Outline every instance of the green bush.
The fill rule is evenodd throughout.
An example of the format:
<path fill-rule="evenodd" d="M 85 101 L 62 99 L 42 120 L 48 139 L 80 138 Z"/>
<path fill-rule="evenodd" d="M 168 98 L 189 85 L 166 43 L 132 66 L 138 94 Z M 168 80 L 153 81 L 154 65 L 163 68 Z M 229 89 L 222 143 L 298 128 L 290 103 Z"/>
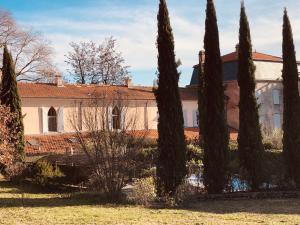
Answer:
<path fill-rule="evenodd" d="M 272 140 L 264 140 L 263 143 L 265 151 L 266 150 L 270 150 L 275 149 L 275 148 L 272 142 L 270 141 Z"/>
<path fill-rule="evenodd" d="M 34 182 L 42 186 L 45 186 L 52 182 L 55 182 L 57 178 L 60 178 L 64 176 L 64 175 L 57 166 L 53 166 L 52 164 L 45 160 L 40 160 L 34 165 L 33 170 Z"/>
<path fill-rule="evenodd" d="M 228 150 L 231 151 L 237 151 L 238 149 L 238 145 L 237 141 L 230 141 L 228 146 Z"/>
<path fill-rule="evenodd" d="M 188 145 L 187 146 L 187 158 L 188 160 L 195 159 L 200 160 L 198 159 L 203 159 L 204 155 L 203 156 L 204 152 L 203 149 L 200 147 L 196 145 L 190 144 Z"/>
<path fill-rule="evenodd" d="M 144 178 L 151 177 L 155 177 L 156 175 L 156 167 L 153 167 L 149 169 L 142 169 L 140 173 L 139 177 Z"/>
<path fill-rule="evenodd" d="M 277 189 L 290 189 L 291 187 L 285 176 L 285 164 L 283 156 L 283 152 L 278 150 L 266 150 L 263 157 L 263 163 L 264 161 L 263 170 L 264 176 L 267 186 L 271 185 L 272 186 L 276 186 Z"/>
<path fill-rule="evenodd" d="M 278 150 L 282 150 L 283 146 L 282 140 L 283 138 L 283 131 L 280 129 L 274 129 L 276 130 L 268 131 L 263 130 L 263 143 L 266 150 L 270 150 L 274 149 Z"/>
<path fill-rule="evenodd" d="M 157 140 L 152 138 L 146 138 L 143 142 L 143 147 L 146 148 L 157 148 Z"/>

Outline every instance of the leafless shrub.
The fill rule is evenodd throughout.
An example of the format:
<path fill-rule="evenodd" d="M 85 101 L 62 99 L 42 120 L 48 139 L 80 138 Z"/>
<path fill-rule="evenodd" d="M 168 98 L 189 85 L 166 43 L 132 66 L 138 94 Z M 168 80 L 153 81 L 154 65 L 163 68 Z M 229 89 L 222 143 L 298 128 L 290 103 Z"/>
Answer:
<path fill-rule="evenodd" d="M 129 200 L 131 200 L 135 203 L 141 205 L 148 206 L 154 201 L 156 197 L 155 184 L 153 177 L 149 177 L 145 178 L 136 180 L 133 184 L 133 188 L 132 193 L 129 197 Z"/>
<path fill-rule="evenodd" d="M 105 192 L 109 196 L 114 197 L 120 195 L 122 189 L 125 185 L 138 163 L 135 159 L 138 153 L 142 148 L 146 133 L 141 131 L 137 131 L 137 126 L 138 116 L 135 107 L 129 107 L 132 102 L 127 101 L 125 96 L 119 93 L 106 93 L 102 95 L 94 97 L 87 105 L 82 105 L 78 107 L 80 112 L 75 112 L 71 115 L 70 120 L 73 127 L 76 131 L 79 142 L 83 151 L 88 158 L 89 166 L 93 168 L 93 173 L 90 178 L 90 182 L 96 190 Z"/>

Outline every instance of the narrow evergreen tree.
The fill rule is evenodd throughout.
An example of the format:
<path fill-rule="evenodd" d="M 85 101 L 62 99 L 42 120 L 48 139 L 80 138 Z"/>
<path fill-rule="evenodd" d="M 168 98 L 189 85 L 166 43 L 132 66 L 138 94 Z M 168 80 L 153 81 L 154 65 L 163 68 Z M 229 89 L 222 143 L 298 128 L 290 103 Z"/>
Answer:
<path fill-rule="evenodd" d="M 283 82 L 284 109 L 283 116 L 283 150 L 286 162 L 287 172 L 288 177 L 292 179 L 296 182 L 297 186 L 300 187 L 300 120 L 300 104 L 298 86 L 298 71 L 295 53 L 295 48 L 293 38 L 292 29 L 287 12 L 285 9 L 283 20 L 283 70 L 282 74 Z"/>
<path fill-rule="evenodd" d="M 253 62 L 252 51 L 251 37 L 249 25 L 245 9 L 243 2 L 241 7 L 240 22 L 239 40 L 238 61 L 238 83 L 240 88 L 239 119 L 238 150 L 241 168 L 246 172 L 246 178 L 249 182 L 250 185 L 253 190 L 258 190 L 262 180 L 262 157 L 264 149 L 263 147 L 261 131 L 259 122 L 258 105 L 256 100 L 255 91 L 256 84 L 255 81 L 255 67 Z"/>
<path fill-rule="evenodd" d="M 184 133 L 182 105 L 181 103 L 178 85 L 179 78 L 179 74 L 177 70 L 177 65 L 175 60 L 174 45 L 174 41 L 167 6 L 165 0 L 160 0 L 158 16 L 158 35 L 157 39 L 158 57 L 158 87 L 155 93 L 159 115 L 158 124 L 158 131 L 159 135 L 158 140 L 158 145 L 159 155 L 157 165 L 157 189 L 160 196 L 172 195 L 175 193 L 176 189 L 181 183 L 186 174 L 186 145 Z"/>
<path fill-rule="evenodd" d="M 21 102 L 18 90 L 15 71 L 13 60 L 11 55 L 8 51 L 7 47 L 5 45 L 3 55 L 2 79 L 1 92 L 0 97 L 2 105 L 9 107 L 12 113 L 16 114 L 16 117 L 10 127 L 16 134 L 16 139 L 14 140 L 16 149 L 22 157 L 23 156 L 25 143 L 24 142 L 24 133 L 23 118 L 21 110 Z"/>
<path fill-rule="evenodd" d="M 228 146 L 228 131 L 226 121 L 225 105 L 224 100 L 223 73 L 222 62 L 220 54 L 219 41 L 219 37 L 216 14 L 213 0 L 207 0 L 205 36 L 204 40 L 205 54 L 204 77 L 204 101 L 205 117 L 203 125 L 204 127 L 203 137 L 204 143 L 204 182 L 208 193 L 221 193 L 227 183 Z"/>
<path fill-rule="evenodd" d="M 202 135 L 204 131 L 205 110 L 204 99 L 204 84 L 205 86 L 204 77 L 204 65 L 202 60 L 205 54 L 205 53 L 201 51 L 199 54 L 199 59 L 198 78 L 198 107 L 199 117 L 196 119 L 198 119 L 199 135 L 199 145 L 201 146 L 203 142 L 203 137 Z"/>

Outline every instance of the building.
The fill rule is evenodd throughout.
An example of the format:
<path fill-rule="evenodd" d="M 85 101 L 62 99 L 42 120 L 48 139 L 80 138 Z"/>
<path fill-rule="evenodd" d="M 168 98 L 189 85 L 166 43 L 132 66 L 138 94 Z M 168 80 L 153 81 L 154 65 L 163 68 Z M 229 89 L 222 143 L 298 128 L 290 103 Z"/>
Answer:
<path fill-rule="evenodd" d="M 18 83 L 19 92 L 21 97 L 26 143 L 26 152 L 31 154 L 48 153 L 63 153 L 68 149 L 74 148 L 76 144 L 74 142 L 76 128 L 85 131 L 85 113 L 95 108 L 94 100 L 105 99 L 103 106 L 97 105 L 98 106 L 107 108 L 107 122 L 111 129 L 118 129 L 131 118 L 135 117 L 136 121 L 133 130 L 147 131 L 150 138 L 157 138 L 157 133 L 158 111 L 156 106 L 156 102 L 152 87 L 134 86 L 129 79 L 123 86 L 98 85 L 64 84 L 61 77 L 57 77 L 55 83 Z M 180 88 L 184 117 L 185 132 L 188 138 L 194 138 L 198 136 L 197 111 L 197 88 L 190 87 L 188 88 Z M 126 107 L 126 114 L 122 109 L 118 101 L 121 101 Z M 74 117 L 78 126 L 74 128 Z"/>
<path fill-rule="evenodd" d="M 263 128 L 268 130 L 279 129 L 282 127 L 283 106 L 283 88 L 281 80 L 283 63 L 282 58 L 258 52 L 253 52 L 253 58 L 256 69 L 255 73 L 256 83 L 256 95 L 260 106 L 259 110 L 260 122 Z M 227 119 L 228 125 L 238 130 L 239 126 L 239 88 L 237 80 L 238 64 L 238 52 L 236 47 L 236 51 L 226 55 L 222 56 L 223 64 L 225 94 L 228 98 L 226 107 L 227 109 Z M 198 79 L 199 63 L 194 68 L 190 84 L 189 87 L 195 87 L 198 83 Z M 204 63 L 205 58 L 203 50 L 199 54 L 199 62 Z M 300 62 L 298 66 L 300 70 Z"/>
<path fill-rule="evenodd" d="M 78 147 L 78 143 L 76 143 L 74 121 L 78 129 L 85 131 L 84 112 L 95 108 L 90 102 L 96 99 L 105 99 L 105 103 L 102 107 L 107 107 L 107 123 L 111 129 L 119 129 L 125 122 L 127 117 L 136 116 L 136 122 L 134 130 L 141 131 L 147 131 L 148 137 L 153 138 L 158 138 L 157 128 L 158 114 L 155 97 L 153 91 L 153 87 L 136 86 L 132 84 L 131 80 L 127 80 L 123 86 L 66 84 L 64 83 L 59 75 L 54 83 L 18 83 L 18 87 L 22 102 L 22 112 L 24 116 L 24 123 L 26 143 L 26 152 L 31 155 L 57 153 L 64 153 Z M 281 128 L 282 122 L 283 102 L 281 76 L 282 64 L 282 58 L 257 52 L 253 52 L 253 57 L 256 68 L 256 83 L 257 81 L 256 94 L 260 106 L 259 111 L 260 121 L 263 127 L 270 130 L 277 128 Z M 225 95 L 227 96 L 226 101 L 227 122 L 229 127 L 231 139 L 236 139 L 239 126 L 239 89 L 237 81 L 237 65 L 238 67 L 237 51 L 222 56 L 223 62 Z M 184 119 L 185 133 L 188 139 L 192 139 L 198 137 L 198 95 L 197 90 L 199 65 L 195 65 L 190 84 L 184 88 L 180 88 L 180 94 L 182 102 Z M 126 116 L 122 112 L 119 105 L 116 100 L 126 102 L 127 110 Z M 200 51 L 199 58 L 199 62 L 204 63 L 204 53 Z"/>

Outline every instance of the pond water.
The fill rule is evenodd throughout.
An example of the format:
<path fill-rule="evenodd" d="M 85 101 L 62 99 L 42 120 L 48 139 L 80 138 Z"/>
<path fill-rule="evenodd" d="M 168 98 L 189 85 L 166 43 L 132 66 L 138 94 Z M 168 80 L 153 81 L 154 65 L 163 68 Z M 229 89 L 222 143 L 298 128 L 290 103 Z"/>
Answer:
<path fill-rule="evenodd" d="M 247 182 L 243 181 L 239 178 L 237 177 L 233 177 L 230 182 L 229 186 L 230 192 L 234 192 L 247 191 L 249 190 L 249 184 L 248 186 Z M 195 187 L 204 188 L 204 185 L 202 175 L 198 176 L 194 174 L 192 174 L 187 180 L 189 184 L 190 184 Z"/>
<path fill-rule="evenodd" d="M 229 186 L 228 191 L 231 192 L 238 192 L 249 191 L 250 189 L 249 184 L 241 179 L 240 179 L 238 175 L 237 175 L 233 177 L 232 177 L 228 185 Z M 205 187 L 204 184 L 203 179 L 201 175 L 197 175 L 193 174 L 187 179 L 188 183 L 195 187 L 203 188 Z M 276 185 L 271 184 L 267 183 L 263 183 L 261 187 L 261 189 L 267 190 L 268 189 L 273 189 L 277 187 Z"/>

